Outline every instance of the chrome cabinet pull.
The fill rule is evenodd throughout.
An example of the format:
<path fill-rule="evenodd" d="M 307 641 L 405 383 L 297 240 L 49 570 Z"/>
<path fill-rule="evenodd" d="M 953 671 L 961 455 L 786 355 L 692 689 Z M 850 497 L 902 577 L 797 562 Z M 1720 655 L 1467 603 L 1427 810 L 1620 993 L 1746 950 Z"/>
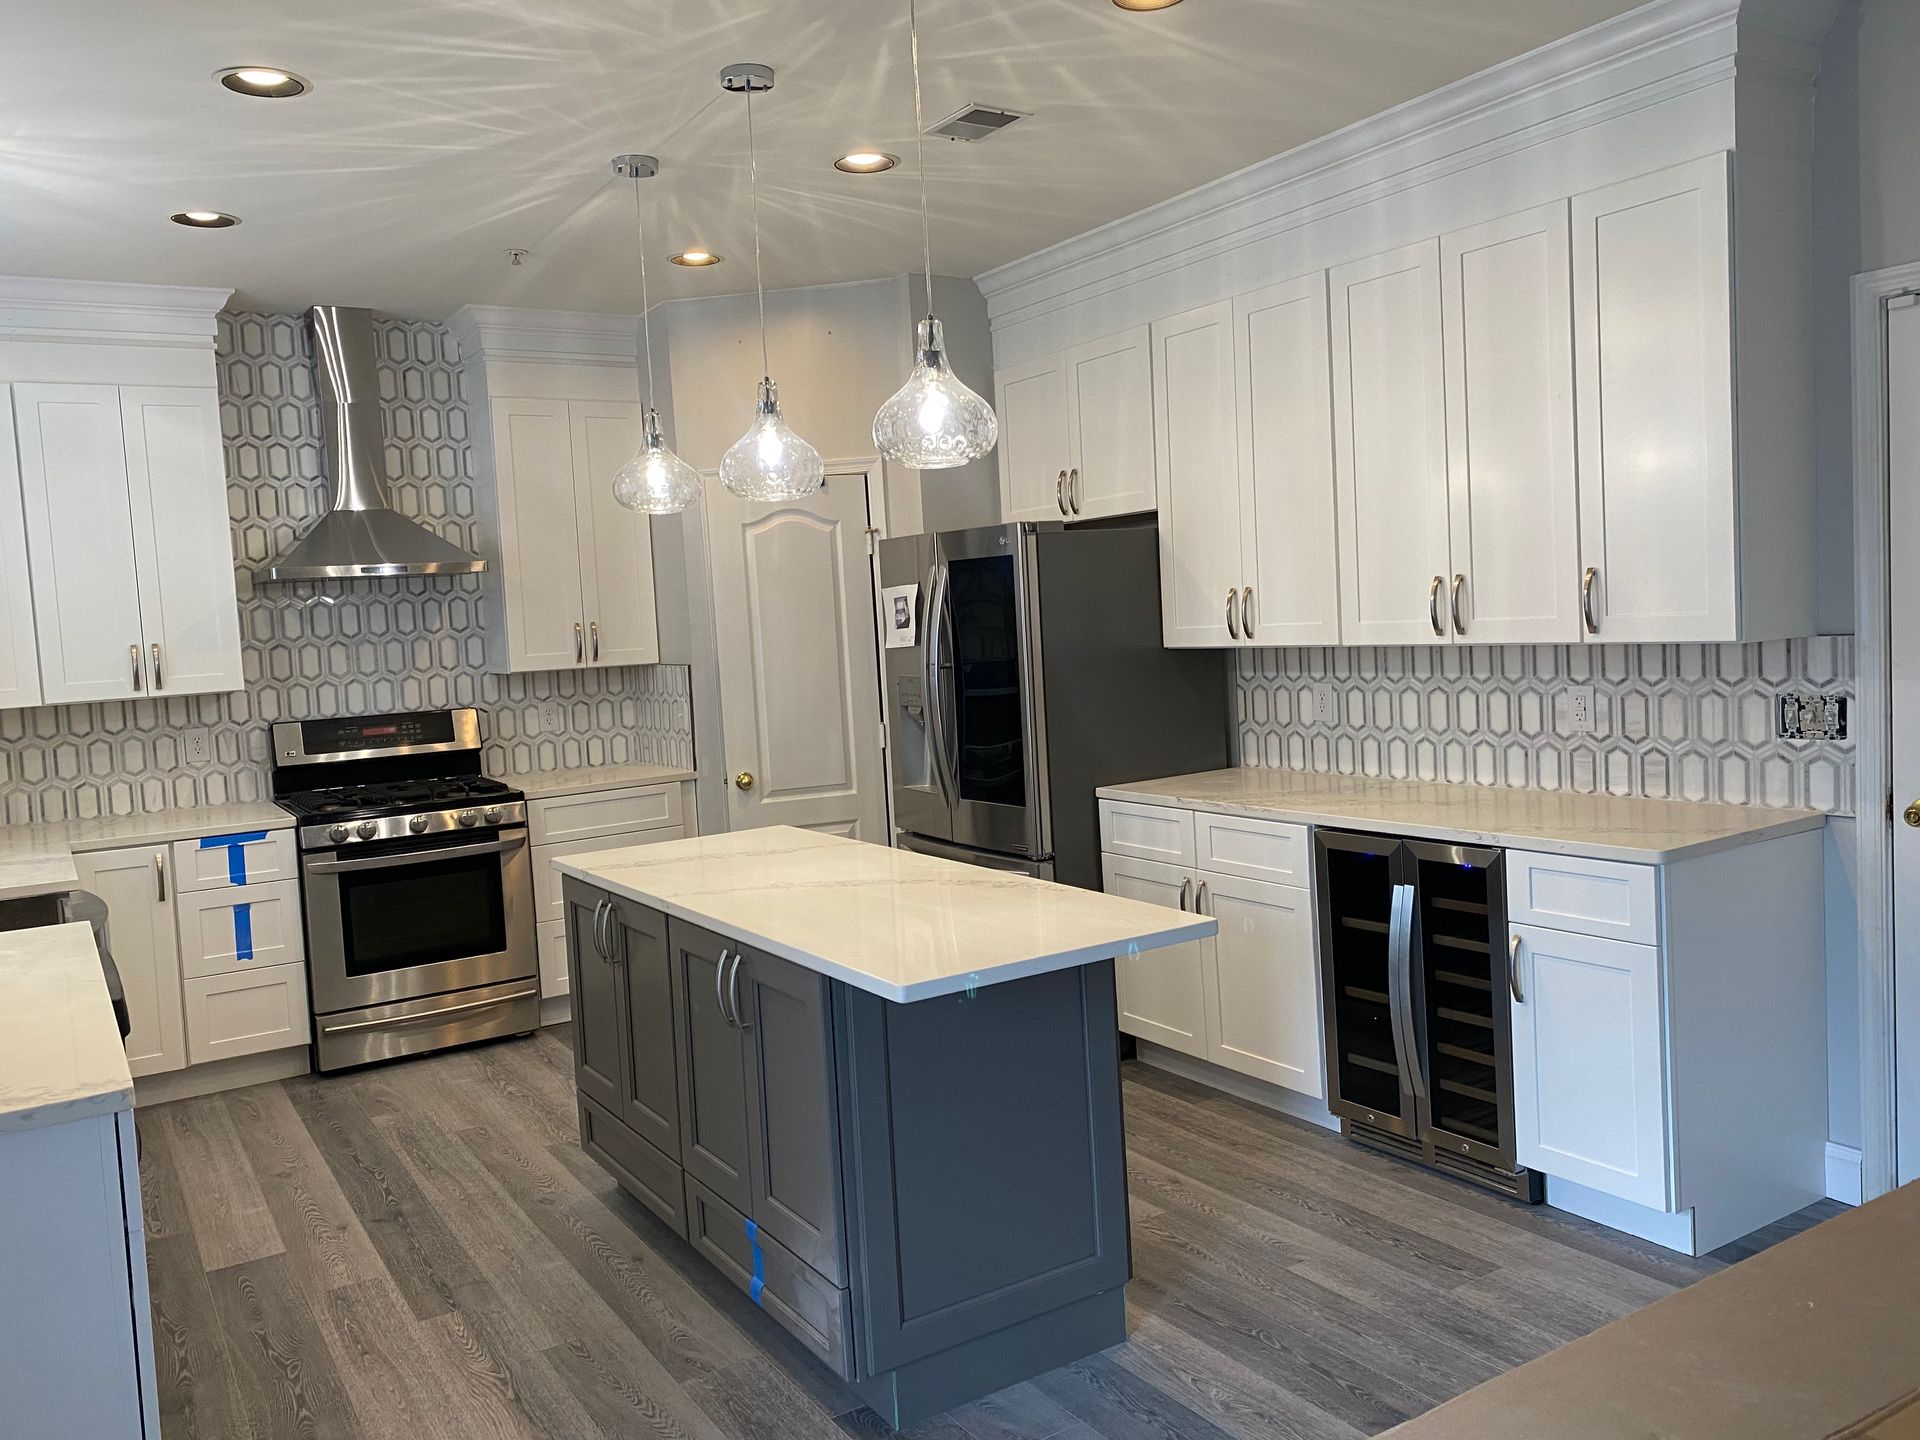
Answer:
<path fill-rule="evenodd" d="M 1181 884 L 1180 894 L 1178 904 L 1180 909 L 1184 912 L 1188 910 L 1188 905 L 1193 883 L 1191 877 L 1183 877 Z"/>
<path fill-rule="evenodd" d="M 1582 610 L 1585 627 L 1588 634 L 1597 634 L 1599 627 L 1595 609 L 1595 587 L 1599 573 L 1596 567 L 1588 566 L 1584 572 L 1582 582 Z"/>
<path fill-rule="evenodd" d="M 1213 915 L 1208 906 L 1209 883 L 1203 879 L 1199 883 L 1194 897 L 1193 914 Z"/>
<path fill-rule="evenodd" d="M 1462 616 L 1462 591 L 1467 579 L 1464 575 L 1457 573 L 1454 577 L 1452 586 L 1450 607 L 1453 626 L 1456 632 L 1463 635 L 1467 633 L 1467 627 Z"/>
<path fill-rule="evenodd" d="M 1075 467 L 1069 470 L 1067 490 L 1070 506 L 1073 514 L 1077 516 L 1081 512 L 1080 499 L 1080 471 Z"/>
<path fill-rule="evenodd" d="M 593 663 L 598 663 L 600 659 L 600 634 L 597 619 L 590 624 L 591 640 L 591 656 Z"/>
<path fill-rule="evenodd" d="M 743 1031 L 752 1028 L 751 1023 L 746 1020 L 740 1008 L 739 995 L 739 977 L 744 955 L 740 952 L 735 952 L 728 978 L 728 988 L 729 1006 L 733 1013 L 735 1027 Z"/>
<path fill-rule="evenodd" d="M 1237 641 L 1241 638 L 1236 615 L 1236 592 L 1231 586 L 1227 591 L 1225 612 L 1227 625 L 1231 638 Z"/>
<path fill-rule="evenodd" d="M 165 904 L 168 899 L 168 881 L 166 855 L 166 851 L 155 851 L 154 862 L 156 878 L 157 903 Z"/>
<path fill-rule="evenodd" d="M 1435 575 L 1431 581 L 1429 597 L 1429 606 L 1430 624 L 1435 637 L 1444 637 L 1446 633 L 1440 610 L 1440 596 L 1445 584 L 1445 576 Z"/>
<path fill-rule="evenodd" d="M 1518 972 L 1518 963 L 1522 940 L 1521 934 L 1515 933 L 1510 936 L 1508 963 L 1508 977 L 1512 998 L 1515 1003 L 1526 1003 Z"/>
<path fill-rule="evenodd" d="M 584 656 L 583 627 L 580 622 L 574 622 L 573 628 L 575 643 L 575 660 L 576 664 L 582 663 Z"/>
<path fill-rule="evenodd" d="M 162 646 L 158 643 L 153 643 L 151 647 L 152 671 L 152 689 L 157 692 L 164 688 L 162 661 Z"/>
<path fill-rule="evenodd" d="M 1243 589 L 1241 604 L 1241 626 L 1244 640 L 1254 639 L 1254 625 L 1252 612 L 1253 596 L 1253 588 L 1249 585 Z"/>
<path fill-rule="evenodd" d="M 725 979 L 729 955 L 727 949 L 723 947 L 715 964 L 715 992 L 716 1004 L 724 1021 L 731 1027 L 734 1022 L 727 1008 L 725 990 Z"/>
<path fill-rule="evenodd" d="M 129 645 L 129 650 L 133 691 L 139 694 L 143 689 L 143 674 L 138 644 Z"/>
<path fill-rule="evenodd" d="M 1066 517 L 1069 513 L 1066 495 L 1067 472 L 1063 469 L 1059 471 L 1056 483 L 1056 500 L 1061 516 Z"/>

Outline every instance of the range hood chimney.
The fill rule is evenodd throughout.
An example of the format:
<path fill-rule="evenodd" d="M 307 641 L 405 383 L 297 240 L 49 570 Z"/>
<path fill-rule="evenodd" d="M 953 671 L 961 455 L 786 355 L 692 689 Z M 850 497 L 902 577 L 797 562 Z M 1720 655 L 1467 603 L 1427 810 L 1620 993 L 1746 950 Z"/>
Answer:
<path fill-rule="evenodd" d="M 392 509 L 386 483 L 372 316 L 371 310 L 319 305 L 310 311 L 323 430 L 328 454 L 326 469 L 332 488 L 331 509 L 303 536 L 258 574 L 268 582 L 474 573 L 486 569 L 485 563 Z"/>

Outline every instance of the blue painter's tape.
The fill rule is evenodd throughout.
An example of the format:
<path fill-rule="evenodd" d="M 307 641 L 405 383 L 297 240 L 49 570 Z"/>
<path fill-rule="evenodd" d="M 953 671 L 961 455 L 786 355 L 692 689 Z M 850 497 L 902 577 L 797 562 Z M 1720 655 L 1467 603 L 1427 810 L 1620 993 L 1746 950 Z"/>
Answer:
<path fill-rule="evenodd" d="M 748 1219 L 745 1223 L 745 1232 L 752 1246 L 753 1274 L 750 1286 L 750 1299 L 757 1305 L 763 1305 L 762 1298 L 765 1286 L 764 1263 L 764 1252 L 758 1240 L 758 1228 L 755 1221 Z"/>
<path fill-rule="evenodd" d="M 265 841 L 267 834 L 265 830 L 204 837 L 200 840 L 199 845 L 201 849 L 224 848 L 228 851 L 229 882 L 237 887 L 247 885 L 245 850 L 247 844 Z"/>
<path fill-rule="evenodd" d="M 251 902 L 243 902 L 235 905 L 233 910 L 236 952 L 238 960 L 251 961 L 254 957 L 254 945 L 251 920 Z"/>

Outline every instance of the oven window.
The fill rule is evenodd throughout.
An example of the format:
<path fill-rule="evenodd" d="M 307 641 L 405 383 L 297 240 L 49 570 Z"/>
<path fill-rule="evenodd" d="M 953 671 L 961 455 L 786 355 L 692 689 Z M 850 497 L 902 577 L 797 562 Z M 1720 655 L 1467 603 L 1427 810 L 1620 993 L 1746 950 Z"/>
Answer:
<path fill-rule="evenodd" d="M 339 885 L 347 976 L 365 976 L 501 952 L 507 948 L 500 857 L 497 853 L 443 860 L 422 859 L 418 864 L 340 874 Z"/>

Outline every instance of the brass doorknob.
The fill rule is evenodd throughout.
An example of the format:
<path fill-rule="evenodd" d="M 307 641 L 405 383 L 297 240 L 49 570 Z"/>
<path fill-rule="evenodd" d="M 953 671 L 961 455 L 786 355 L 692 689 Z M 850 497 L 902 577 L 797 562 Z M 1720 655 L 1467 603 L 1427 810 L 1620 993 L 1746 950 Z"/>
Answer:
<path fill-rule="evenodd" d="M 751 772 L 743 771 L 736 775 L 734 782 L 738 788 L 744 791 L 752 788 L 755 777 Z M 1920 819 L 1916 819 L 1913 823 L 1920 824 Z"/>
<path fill-rule="evenodd" d="M 1904 812 L 1903 817 L 1908 826 L 1920 827 L 1920 800 L 1916 800 L 1908 805 Z"/>

